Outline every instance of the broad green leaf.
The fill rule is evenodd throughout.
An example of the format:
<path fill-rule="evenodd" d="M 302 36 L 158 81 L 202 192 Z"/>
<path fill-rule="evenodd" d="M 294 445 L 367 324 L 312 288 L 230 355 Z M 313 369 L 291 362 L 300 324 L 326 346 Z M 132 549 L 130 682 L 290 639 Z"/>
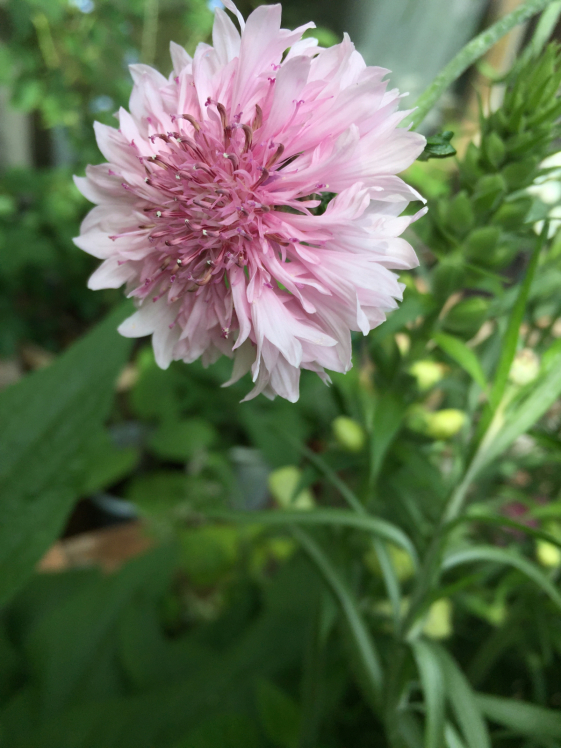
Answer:
<path fill-rule="evenodd" d="M 140 457 L 140 451 L 134 447 L 119 448 L 112 441 L 107 431 L 102 429 L 93 440 L 88 452 L 87 460 L 84 468 L 85 472 L 84 482 L 80 492 L 82 496 L 88 496 L 116 483 L 126 477 L 138 464 Z"/>
<path fill-rule="evenodd" d="M 259 739 L 255 723 L 244 714 L 220 714 L 207 721 L 202 725 L 190 732 L 187 738 L 174 745 L 173 748 L 259 748 L 262 744 Z"/>
<path fill-rule="evenodd" d="M 210 447 L 217 437 L 216 431 L 211 424 L 200 418 L 193 418 L 175 422 L 165 422 L 157 429 L 150 439 L 148 445 L 152 452 L 162 459 L 177 462 L 186 462 L 190 459 L 199 451 Z"/>
<path fill-rule="evenodd" d="M 256 524 L 277 525 L 287 526 L 292 525 L 325 525 L 350 527 L 370 533 L 380 538 L 396 544 L 409 553 L 415 566 L 418 567 L 418 557 L 415 547 L 407 535 L 397 526 L 385 520 L 366 514 L 359 514 L 343 509 L 328 508 L 305 511 L 300 510 L 296 511 L 279 510 L 271 511 L 207 511 L 204 515 L 210 519 Z"/>
<path fill-rule="evenodd" d="M 505 727 L 513 732 L 531 737 L 538 737 L 549 738 L 557 740 L 561 740 L 561 711 L 546 708 L 515 699 L 511 699 L 485 694 L 480 694 L 476 697 L 480 708 L 489 719 Z"/>
<path fill-rule="evenodd" d="M 413 115 L 407 119 L 405 124 L 410 124 L 413 129 L 419 126 L 447 88 L 456 80 L 475 62 L 487 52 L 495 43 L 512 29 L 543 9 L 549 4 L 552 0 L 529 0 L 495 23 L 468 43 L 439 74 L 432 83 L 415 102 L 415 110 Z"/>
<path fill-rule="evenodd" d="M 491 562 L 508 565 L 517 569 L 531 580 L 546 593 L 555 604 L 561 609 L 561 594 L 550 579 L 539 567 L 522 556 L 516 551 L 508 549 L 481 545 L 453 552 L 445 557 L 442 564 L 442 569 L 447 570 L 466 563 L 481 562 Z"/>
<path fill-rule="evenodd" d="M 310 535 L 299 527 L 293 526 L 292 533 L 318 570 L 324 579 L 338 603 L 350 633 L 368 692 L 373 705 L 380 705 L 383 691 L 383 673 L 378 653 L 375 648 L 374 643 L 357 604 L 355 597 L 332 564 L 330 560 L 321 548 Z"/>
<path fill-rule="evenodd" d="M 279 748 L 297 748 L 300 723 L 300 711 L 295 701 L 283 691 L 268 680 L 260 679 L 256 687 L 256 700 L 261 724 L 268 739 Z"/>
<path fill-rule="evenodd" d="M 484 373 L 478 358 L 472 350 L 460 339 L 445 333 L 438 333 L 433 337 L 438 346 L 462 367 L 482 389 L 486 389 L 487 385 Z"/>
<path fill-rule="evenodd" d="M 62 709 L 79 689 L 81 680 L 86 677 L 97 657 L 102 643 L 113 634 L 122 611 L 136 593 L 150 594 L 150 589 L 154 588 L 160 594 L 167 584 L 175 565 L 175 551 L 169 548 L 160 548 L 130 562 L 117 574 L 106 577 L 99 575 L 95 577 L 76 594 L 60 605 L 54 608 L 33 627 L 25 641 L 25 650 L 29 657 L 35 682 L 39 686 L 41 711 L 45 716 Z"/>
<path fill-rule="evenodd" d="M 425 735 L 424 748 L 442 748 L 444 740 L 444 725 L 446 692 L 444 678 L 441 668 L 439 659 L 430 642 L 422 639 L 416 639 L 411 645 L 420 675 L 425 704 Z"/>
<path fill-rule="evenodd" d="M 440 667 L 443 675 L 447 698 L 451 705 L 455 716 L 468 748 L 491 748 L 489 734 L 478 703 L 476 695 L 459 666 L 443 647 L 433 642 L 432 651 L 438 658 Z"/>
<path fill-rule="evenodd" d="M 35 372 L 0 393 L 0 422 L 2 426 L 2 438 L 0 442 L 0 604 L 6 601 L 29 576 L 37 562 L 59 534 L 74 501 L 80 492 L 88 446 L 94 433 L 98 432 L 107 414 L 113 395 L 115 380 L 130 351 L 131 341 L 118 335 L 116 328 L 128 311 L 128 304 L 126 311 L 121 307 L 68 350 L 48 368 Z"/>

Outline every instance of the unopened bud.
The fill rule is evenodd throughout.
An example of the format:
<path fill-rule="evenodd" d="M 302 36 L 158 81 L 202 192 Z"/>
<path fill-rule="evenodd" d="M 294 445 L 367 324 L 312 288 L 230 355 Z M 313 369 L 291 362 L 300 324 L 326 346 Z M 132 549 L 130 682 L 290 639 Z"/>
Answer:
<path fill-rule="evenodd" d="M 388 543 L 387 548 L 389 555 L 397 577 L 399 581 L 404 581 L 412 577 L 414 573 L 414 565 L 408 552 L 392 543 Z M 375 549 L 372 548 L 364 554 L 363 559 L 366 566 L 374 575 L 381 577 L 382 572 Z"/>
<path fill-rule="evenodd" d="M 428 360 L 419 360 L 410 367 L 409 372 L 416 380 L 419 390 L 423 392 L 431 388 L 443 378 L 445 372 L 445 368 L 442 364 Z"/>
<path fill-rule="evenodd" d="M 556 568 L 561 566 L 561 551 L 559 547 L 547 541 L 542 540 L 538 540 L 536 544 L 536 556 L 539 563 L 548 568 Z"/>
<path fill-rule="evenodd" d="M 447 638 L 453 633 L 452 620 L 452 602 L 447 598 L 443 598 L 436 601 L 430 606 L 423 628 L 423 633 L 428 637 L 434 639 L 443 639 Z"/>
<path fill-rule="evenodd" d="M 540 362 L 538 357 L 532 349 L 523 349 L 516 354 L 509 373 L 509 378 L 512 383 L 521 387 L 526 385 L 535 380 L 538 376 L 540 368 Z"/>
<path fill-rule="evenodd" d="M 309 489 L 303 489 L 294 496 L 295 492 L 301 480 L 302 472 L 297 466 L 289 465 L 278 469 L 269 474 L 268 485 L 270 493 L 280 506 L 285 509 L 295 509 L 308 510 L 313 508 L 315 504 L 313 496 Z"/>
<path fill-rule="evenodd" d="M 343 449 L 350 452 L 360 452 L 364 446 L 366 438 L 365 433 L 362 427 L 357 421 L 345 416 L 338 416 L 332 423 L 333 433 L 338 444 Z"/>
<path fill-rule="evenodd" d="M 444 409 L 436 412 L 427 414 L 426 433 L 433 438 L 439 440 L 445 440 L 450 438 L 457 434 L 462 428 L 466 421 L 466 414 L 460 410 L 454 409 Z"/>

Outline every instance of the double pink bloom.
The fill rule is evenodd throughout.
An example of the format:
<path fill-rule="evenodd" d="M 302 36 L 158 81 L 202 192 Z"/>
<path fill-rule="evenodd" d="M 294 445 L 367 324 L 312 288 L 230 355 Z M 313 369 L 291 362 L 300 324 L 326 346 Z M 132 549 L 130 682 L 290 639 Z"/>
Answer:
<path fill-rule="evenodd" d="M 151 334 L 157 363 L 164 368 L 173 360 L 213 362 L 222 354 L 235 358 L 231 384 L 250 370 L 255 384 L 248 398 L 263 394 L 297 400 L 301 368 L 311 369 L 329 383 L 326 369 L 345 373 L 351 366 L 351 329 L 369 333 L 401 299 L 402 287 L 393 271 L 417 265 L 413 248 L 399 235 L 418 216 L 398 217 L 410 201 L 421 197 L 395 175 L 411 164 L 424 148 L 424 137 L 396 126 L 408 112 L 398 111 L 399 91 L 386 89 L 385 69 L 367 66 L 346 35 L 342 43 L 328 49 L 318 48 L 316 40 L 300 38 L 311 23 L 294 31 L 280 29 L 281 5 L 258 7 L 245 22 L 231 1 L 223 3 L 238 17 L 241 35 L 225 10 L 216 10 L 212 46 L 200 43 L 193 59 L 177 44 L 170 45 L 174 69 L 168 80 L 147 65 L 131 65 L 134 82 L 129 111 L 119 110 L 119 130 L 96 123 L 97 141 L 108 163 L 86 168 L 86 177 L 76 179 L 79 190 L 96 205 L 84 220 L 76 245 L 104 261 L 88 282 L 91 289 L 116 288 L 125 283 L 139 310 L 119 327 L 120 333 L 131 338 Z M 336 193 L 323 213 L 317 210 L 324 193 Z"/>

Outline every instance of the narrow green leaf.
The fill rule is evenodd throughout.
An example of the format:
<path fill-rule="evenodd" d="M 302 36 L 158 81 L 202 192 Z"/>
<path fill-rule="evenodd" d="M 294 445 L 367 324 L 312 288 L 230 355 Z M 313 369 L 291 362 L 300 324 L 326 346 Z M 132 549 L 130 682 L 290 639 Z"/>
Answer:
<path fill-rule="evenodd" d="M 321 574 L 339 605 L 349 630 L 368 689 L 370 693 L 373 705 L 380 705 L 383 691 L 383 673 L 379 657 L 367 627 L 358 608 L 357 603 L 352 593 L 344 582 L 323 550 L 310 535 L 299 527 L 293 526 L 292 532 L 294 536 Z"/>
<path fill-rule="evenodd" d="M 401 590 L 398 578 L 388 550 L 385 543 L 375 538 L 373 545 L 383 577 L 386 589 L 392 608 L 394 627 L 395 632 L 399 633 L 401 625 L 401 605 L 402 601 Z"/>
<path fill-rule="evenodd" d="M 344 509 L 327 508 L 323 509 L 290 511 L 286 510 L 264 511 L 207 511 L 204 516 L 210 519 L 256 524 L 277 525 L 325 525 L 350 527 L 370 533 L 382 539 L 397 544 L 409 553 L 417 569 L 418 565 L 418 555 L 412 542 L 406 534 L 397 526 L 385 520 L 369 515 L 358 514 Z"/>
<path fill-rule="evenodd" d="M 477 60 L 485 54 L 495 43 L 512 29 L 543 9 L 549 4 L 552 0 L 528 0 L 527 2 L 494 24 L 469 42 L 438 75 L 432 83 L 415 102 L 415 113 L 405 122 L 415 129 L 419 126 L 447 88 L 456 80 Z"/>
<path fill-rule="evenodd" d="M 448 722 L 445 727 L 445 736 L 446 744 L 447 748 L 465 748 L 465 745 L 461 739 L 456 729 Z"/>
<path fill-rule="evenodd" d="M 489 464 L 498 456 L 508 449 L 517 438 L 528 431 L 547 411 L 561 395 L 561 368 L 556 367 L 550 370 L 536 385 L 529 396 L 521 403 L 513 413 L 508 414 L 504 427 L 492 438 L 485 440 L 484 448 L 478 458 L 477 463 L 478 470 Z"/>
<path fill-rule="evenodd" d="M 118 335 L 116 328 L 130 308 L 120 307 L 90 333 L 71 347 L 48 368 L 35 372 L 0 393 L 0 422 L 2 426 L 2 438 L 0 442 L 0 604 L 4 603 L 31 574 L 36 563 L 59 534 L 74 501 L 82 488 L 87 449 L 93 434 L 98 434 L 109 408 L 114 392 L 114 382 L 130 351 L 131 341 Z"/>
<path fill-rule="evenodd" d="M 370 438 L 370 463 L 369 484 L 372 489 L 384 463 L 384 459 L 402 424 L 407 407 L 406 403 L 394 393 L 386 392 L 381 396 L 376 397 L 375 407 L 372 419 Z"/>
<path fill-rule="evenodd" d="M 432 642 L 433 651 L 438 658 L 444 678 L 446 693 L 468 748 L 491 748 L 489 734 L 474 692 L 471 686 L 455 661 L 443 647 L 434 642 Z"/>
<path fill-rule="evenodd" d="M 561 610 L 561 594 L 551 580 L 538 566 L 522 556 L 518 552 L 508 549 L 481 545 L 453 552 L 443 559 L 442 569 L 447 570 L 466 563 L 479 562 L 491 562 L 508 565 L 517 569 L 540 587 Z"/>
<path fill-rule="evenodd" d="M 434 651 L 431 643 L 422 639 L 416 639 L 411 645 L 420 675 L 425 704 L 425 735 L 424 748 L 442 748 L 444 737 L 445 699 L 445 683 L 438 656 Z"/>
<path fill-rule="evenodd" d="M 478 358 L 472 350 L 462 341 L 458 338 L 445 333 L 439 333 L 434 336 L 434 340 L 440 348 L 463 368 L 482 389 L 486 390 L 487 384 L 484 373 Z"/>
<path fill-rule="evenodd" d="M 502 346 L 501 353 L 490 396 L 491 411 L 495 411 L 503 396 L 512 364 L 515 356 L 518 343 L 520 326 L 523 320 L 530 290 L 542 248 L 547 238 L 549 225 L 546 220 L 541 234 L 535 246 L 527 268 L 514 306 L 510 315 Z"/>
<path fill-rule="evenodd" d="M 515 699 L 502 698 L 492 695 L 478 694 L 476 698 L 479 706 L 488 719 L 501 725 L 516 733 L 530 737 L 540 737 L 561 740 L 561 711 L 549 709 Z"/>

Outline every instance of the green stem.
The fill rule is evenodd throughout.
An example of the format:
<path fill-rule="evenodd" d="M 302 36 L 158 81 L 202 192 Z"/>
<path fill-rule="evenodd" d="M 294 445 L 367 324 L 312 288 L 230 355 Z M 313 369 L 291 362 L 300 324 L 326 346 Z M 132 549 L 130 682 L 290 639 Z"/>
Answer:
<path fill-rule="evenodd" d="M 406 121 L 415 130 L 423 121 L 428 113 L 437 102 L 446 89 L 456 80 L 477 60 L 484 54 L 501 38 L 515 27 L 548 6 L 552 0 L 528 0 L 527 2 L 494 24 L 469 42 L 441 72 L 417 100 L 415 104 L 416 110 Z"/>

